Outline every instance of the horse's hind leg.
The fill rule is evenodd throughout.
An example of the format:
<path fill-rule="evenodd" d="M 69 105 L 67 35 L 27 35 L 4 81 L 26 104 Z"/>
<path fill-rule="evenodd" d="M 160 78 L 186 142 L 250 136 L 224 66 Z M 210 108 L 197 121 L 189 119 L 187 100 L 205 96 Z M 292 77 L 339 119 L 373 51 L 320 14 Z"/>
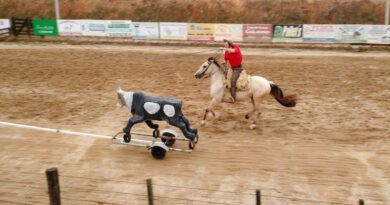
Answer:
<path fill-rule="evenodd" d="M 258 100 L 257 104 L 255 100 L 252 96 L 251 100 L 253 108 L 251 112 L 250 112 L 246 115 L 245 116 L 246 119 L 251 119 L 251 122 L 250 129 L 255 129 L 257 126 L 257 121 L 261 114 L 259 107 L 260 102 Z"/>
<path fill-rule="evenodd" d="M 250 119 L 252 114 L 256 111 L 256 106 L 255 101 L 252 95 L 251 100 L 252 106 L 252 110 L 248 113 L 245 115 L 245 119 Z"/>

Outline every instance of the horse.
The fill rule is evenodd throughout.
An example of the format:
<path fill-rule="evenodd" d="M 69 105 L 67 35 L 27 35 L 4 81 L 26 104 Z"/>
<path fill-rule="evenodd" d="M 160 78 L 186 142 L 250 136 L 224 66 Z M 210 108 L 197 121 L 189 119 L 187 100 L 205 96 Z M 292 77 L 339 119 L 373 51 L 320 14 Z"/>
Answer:
<path fill-rule="evenodd" d="M 242 101 L 250 99 L 253 107 L 251 111 L 245 115 L 245 119 L 251 119 L 250 129 L 256 128 L 256 123 L 261 113 L 258 106 L 263 98 L 268 94 L 272 95 L 277 102 L 286 107 L 293 107 L 297 104 L 297 99 L 296 95 L 290 95 L 284 96 L 281 88 L 275 83 L 266 79 L 266 78 L 259 76 L 250 76 L 249 90 L 238 90 L 236 94 L 236 101 Z M 231 96 L 230 92 L 224 85 L 226 74 L 226 67 L 219 63 L 215 57 L 211 57 L 202 64 L 195 74 L 195 78 L 200 79 L 210 77 L 211 81 L 210 92 L 211 100 L 208 106 L 205 111 L 201 124 L 204 126 L 209 112 L 215 117 L 213 110 L 216 105 L 222 102 L 231 102 Z"/>
<path fill-rule="evenodd" d="M 197 140 L 197 129 L 191 128 L 188 120 L 186 119 L 181 110 L 182 105 L 182 101 L 172 98 L 157 96 L 152 96 L 142 92 L 131 92 L 123 91 L 119 86 L 116 92 L 117 92 L 117 102 L 116 106 L 120 108 L 126 105 L 130 111 L 133 116 L 129 120 L 127 124 L 123 129 L 123 131 L 125 134 L 124 138 L 126 142 L 130 142 L 131 136 L 131 129 L 133 125 L 138 123 L 145 122 L 150 128 L 156 130 L 153 133 L 154 137 L 158 137 L 156 133 L 158 132 L 158 125 L 153 123 L 152 120 L 165 121 L 174 126 L 179 128 L 183 133 L 186 138 L 192 141 Z"/>

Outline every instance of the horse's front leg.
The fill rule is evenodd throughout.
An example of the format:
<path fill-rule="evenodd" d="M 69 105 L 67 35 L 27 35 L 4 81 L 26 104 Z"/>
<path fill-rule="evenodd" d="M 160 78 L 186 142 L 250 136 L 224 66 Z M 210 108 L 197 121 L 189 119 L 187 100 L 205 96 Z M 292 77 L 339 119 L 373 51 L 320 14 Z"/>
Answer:
<path fill-rule="evenodd" d="M 211 112 L 215 118 L 215 113 L 213 111 L 214 106 L 217 104 L 218 104 L 219 101 L 214 98 L 213 98 L 209 104 L 210 105 L 206 108 L 203 119 L 201 122 L 201 125 L 204 125 L 205 123 L 209 112 Z"/>

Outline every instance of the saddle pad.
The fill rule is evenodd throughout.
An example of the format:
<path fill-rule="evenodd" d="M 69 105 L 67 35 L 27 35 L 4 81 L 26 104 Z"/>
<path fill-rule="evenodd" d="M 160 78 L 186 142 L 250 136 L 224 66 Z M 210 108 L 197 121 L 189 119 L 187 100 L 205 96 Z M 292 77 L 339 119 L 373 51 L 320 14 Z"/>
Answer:
<path fill-rule="evenodd" d="M 237 89 L 243 91 L 248 90 L 249 88 L 251 76 L 247 74 L 247 73 L 244 69 L 240 74 L 240 75 L 237 81 Z M 228 69 L 227 76 L 227 78 L 225 82 L 227 88 L 230 89 L 231 87 L 231 81 L 232 73 L 233 73 L 232 69 Z"/>

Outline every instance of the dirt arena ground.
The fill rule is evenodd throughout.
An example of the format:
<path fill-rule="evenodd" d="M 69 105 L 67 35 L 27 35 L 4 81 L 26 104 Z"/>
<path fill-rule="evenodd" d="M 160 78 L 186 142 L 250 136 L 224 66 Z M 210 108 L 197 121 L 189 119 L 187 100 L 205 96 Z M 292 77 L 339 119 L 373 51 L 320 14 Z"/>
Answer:
<path fill-rule="evenodd" d="M 155 94 L 175 97 L 184 100 L 183 111 L 193 126 L 199 128 L 200 142 L 192 154 L 169 152 L 165 160 L 154 160 L 147 149 L 113 144 L 108 140 L 43 132 L 12 127 L 0 126 L 0 204 L 48 204 L 48 199 L 45 169 L 58 166 L 63 204 L 147 204 L 145 179 L 152 178 L 154 185 L 155 204 L 255 204 L 255 189 L 261 189 L 263 204 L 357 204 L 360 198 L 370 205 L 385 205 L 390 203 L 390 52 L 347 52 L 304 50 L 244 49 L 246 69 L 252 74 L 260 75 L 279 84 L 286 94 L 298 94 L 299 102 L 295 108 L 284 108 L 269 96 L 263 103 L 263 111 L 257 130 L 248 130 L 249 122 L 243 116 L 250 108 L 250 102 L 220 105 L 217 109 L 217 118 L 209 117 L 208 124 L 201 128 L 200 123 L 205 108 L 209 101 L 209 80 L 197 80 L 192 75 L 211 54 L 210 48 L 192 47 L 172 47 L 93 45 L 60 45 L 32 43 L 0 43 L 0 121 L 10 122 L 76 131 L 112 135 L 121 130 L 130 116 L 125 108 L 116 109 L 116 89 L 119 84 L 126 90 L 140 90 Z M 150 131 L 143 125 L 136 125 L 132 131 Z M 185 143 L 177 143 L 175 147 L 186 147 Z M 168 126 L 164 123 L 159 123 L 163 128 Z"/>

